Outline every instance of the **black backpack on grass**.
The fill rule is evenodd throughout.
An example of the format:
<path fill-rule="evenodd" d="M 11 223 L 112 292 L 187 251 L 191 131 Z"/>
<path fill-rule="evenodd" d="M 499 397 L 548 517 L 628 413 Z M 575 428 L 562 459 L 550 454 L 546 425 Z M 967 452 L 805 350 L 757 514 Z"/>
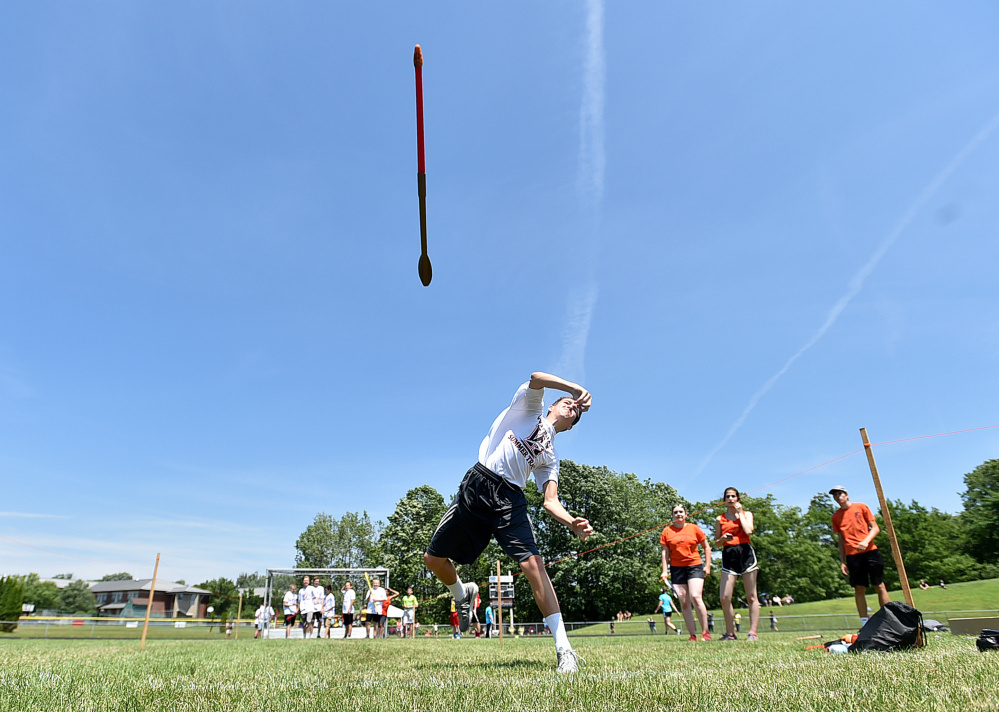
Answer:
<path fill-rule="evenodd" d="M 999 649 L 999 630 L 989 629 L 984 629 L 979 637 L 976 641 L 976 645 L 979 651 L 984 652 L 987 650 L 994 650 Z"/>
<path fill-rule="evenodd" d="M 856 641 L 848 648 L 851 653 L 869 650 L 880 651 L 890 651 L 923 647 L 925 640 L 922 634 L 923 622 L 921 612 L 904 602 L 892 601 L 886 604 L 870 618 L 861 630 Z"/>

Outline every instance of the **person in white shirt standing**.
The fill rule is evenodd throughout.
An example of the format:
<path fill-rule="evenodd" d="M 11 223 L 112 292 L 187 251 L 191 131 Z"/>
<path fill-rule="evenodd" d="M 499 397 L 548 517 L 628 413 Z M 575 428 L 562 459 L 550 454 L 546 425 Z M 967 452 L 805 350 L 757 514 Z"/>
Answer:
<path fill-rule="evenodd" d="M 299 612 L 302 618 L 303 632 L 305 638 L 309 638 L 313 631 L 315 615 L 316 611 L 310 577 L 306 574 L 303 578 L 303 585 L 298 597 Z"/>
<path fill-rule="evenodd" d="M 352 634 L 354 610 L 354 606 L 356 593 L 353 589 L 352 584 L 349 580 L 346 581 L 342 590 L 342 616 L 345 629 L 345 639 L 350 639 Z"/>
<path fill-rule="evenodd" d="M 298 611 L 298 595 L 296 591 L 297 588 L 295 583 L 291 583 L 288 592 L 284 595 L 283 602 L 283 609 L 286 632 L 286 638 L 290 638 L 290 631 L 295 623 Z"/>
<path fill-rule="evenodd" d="M 330 632 L 335 615 L 336 602 L 331 585 L 325 585 L 325 595 L 322 606 L 322 614 L 324 627 L 323 630 L 323 637 L 330 638 Z"/>
<path fill-rule="evenodd" d="M 313 578 L 312 592 L 313 598 L 315 639 L 321 638 L 323 627 L 323 605 L 325 597 L 325 592 L 318 576 Z"/>
<path fill-rule="evenodd" d="M 391 588 L 387 590 L 380 585 L 380 579 L 374 578 L 372 582 L 372 588 L 366 593 L 367 611 L 367 619 L 371 622 L 374 629 L 374 639 L 383 637 L 385 624 L 391 599 L 399 594 Z"/>
<path fill-rule="evenodd" d="M 497 417 L 480 446 L 478 460 L 466 474 L 455 499 L 443 517 L 425 553 L 425 564 L 451 592 L 458 607 L 460 632 L 467 631 L 478 588 L 477 584 L 461 582 L 453 563 L 468 564 L 475 562 L 493 536 L 506 553 L 519 562 L 531 585 L 537 603 L 554 637 L 558 662 L 557 672 L 577 672 L 579 659 L 568 639 L 556 595 L 537 546 L 523 491 L 529 477 L 533 475 L 547 512 L 557 521 L 568 527 L 582 540 L 594 532 L 587 518 L 571 516 L 558 498 L 559 457 L 553 446 L 555 434 L 571 429 L 591 404 L 591 395 L 584 387 L 549 374 L 537 372 L 517 390 L 509 407 Z M 545 411 L 543 397 L 545 387 L 572 394 L 558 399 Z"/>

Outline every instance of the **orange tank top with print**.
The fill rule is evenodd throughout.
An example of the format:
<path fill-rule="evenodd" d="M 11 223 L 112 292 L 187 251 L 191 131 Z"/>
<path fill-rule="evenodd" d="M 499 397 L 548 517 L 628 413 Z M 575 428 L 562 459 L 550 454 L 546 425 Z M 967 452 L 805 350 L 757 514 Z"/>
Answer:
<path fill-rule="evenodd" d="M 720 533 L 723 537 L 727 533 L 731 533 L 733 537 L 723 543 L 723 547 L 733 546 L 739 544 L 750 543 L 750 539 L 749 535 L 745 533 L 739 520 L 729 520 L 726 513 L 724 513 L 717 518 L 720 525 Z"/>

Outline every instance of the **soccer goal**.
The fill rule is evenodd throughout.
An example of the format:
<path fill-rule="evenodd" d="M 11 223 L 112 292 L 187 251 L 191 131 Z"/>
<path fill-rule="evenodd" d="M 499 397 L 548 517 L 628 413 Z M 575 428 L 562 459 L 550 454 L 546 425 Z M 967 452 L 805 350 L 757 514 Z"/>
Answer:
<path fill-rule="evenodd" d="M 318 577 L 324 584 L 331 583 L 337 599 L 337 614 L 340 614 L 340 589 L 349 580 L 357 594 L 356 606 L 363 611 L 363 598 L 370 586 L 371 579 L 379 578 L 385 588 L 390 588 L 390 569 L 383 568 L 267 568 L 266 585 L 264 600 L 264 606 L 273 607 L 279 612 L 274 625 L 279 626 L 283 592 L 288 590 L 290 582 L 301 586 L 303 576 Z M 277 590 L 281 595 L 275 598 L 274 594 Z"/>

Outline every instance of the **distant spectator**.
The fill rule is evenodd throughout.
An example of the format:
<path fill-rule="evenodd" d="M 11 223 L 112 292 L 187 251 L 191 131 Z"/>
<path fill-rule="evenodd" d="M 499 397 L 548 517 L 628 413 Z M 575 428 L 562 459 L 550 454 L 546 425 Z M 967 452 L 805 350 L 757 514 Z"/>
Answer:
<path fill-rule="evenodd" d="M 650 629 L 650 634 L 657 634 L 656 622 L 654 618 L 650 616 L 647 621 Z"/>
<path fill-rule="evenodd" d="M 324 586 L 324 596 L 322 606 L 323 636 L 328 639 L 331 635 L 331 630 L 336 612 L 336 603 L 331 584 Z"/>
<path fill-rule="evenodd" d="M 303 633 L 305 638 L 311 637 L 315 623 L 317 609 L 314 602 L 313 593 L 310 576 L 304 575 L 302 581 L 302 588 L 299 592 L 298 597 L 298 609 L 302 618 Z"/>
<path fill-rule="evenodd" d="M 931 587 L 930 586 L 924 579 L 921 579 L 919 583 L 919 588 L 923 590 L 927 590 Z"/>
<path fill-rule="evenodd" d="M 493 618 L 494 616 L 491 604 L 487 604 L 484 612 L 486 633 L 486 638 L 492 638 L 492 630 L 494 623 Z"/>
<path fill-rule="evenodd" d="M 741 624 L 741 620 L 742 618 L 741 613 L 736 613 L 734 617 L 735 625 L 736 632 L 740 632 Z"/>
<path fill-rule="evenodd" d="M 288 591 L 283 598 L 283 609 L 286 632 L 286 638 L 290 637 L 290 629 L 294 626 L 298 612 L 298 602 L 297 587 L 295 583 L 291 583 Z"/>
<path fill-rule="evenodd" d="M 777 619 L 771 608 L 770 611 L 770 628 L 772 632 L 779 632 L 777 624 Z"/>
<path fill-rule="evenodd" d="M 356 592 L 353 590 L 352 583 L 348 580 L 341 591 L 342 595 L 342 614 L 343 624 L 345 628 L 345 640 L 351 639 L 352 634 L 354 611 L 354 604 L 356 597 Z"/>
<path fill-rule="evenodd" d="M 678 629 L 672 622 L 671 618 L 673 610 L 671 598 L 666 587 L 662 586 L 657 606 L 653 613 L 654 615 L 661 607 L 664 618 L 664 623 L 667 628 L 672 630 L 679 635 Z M 669 634 L 664 631 L 665 634 Z"/>
<path fill-rule="evenodd" d="M 459 628 L 459 618 L 455 601 L 452 596 L 450 615 L 450 624 L 452 628 L 452 639 L 459 639 L 461 636 Z"/>
<path fill-rule="evenodd" d="M 403 636 L 415 637 L 415 615 L 418 604 L 417 598 L 413 594 L 413 586 L 408 586 L 406 595 L 401 598 L 401 602 L 403 610 L 402 624 Z"/>
<path fill-rule="evenodd" d="M 939 583 L 939 585 L 942 589 L 946 589 L 947 587 L 946 583 L 941 579 Z"/>

